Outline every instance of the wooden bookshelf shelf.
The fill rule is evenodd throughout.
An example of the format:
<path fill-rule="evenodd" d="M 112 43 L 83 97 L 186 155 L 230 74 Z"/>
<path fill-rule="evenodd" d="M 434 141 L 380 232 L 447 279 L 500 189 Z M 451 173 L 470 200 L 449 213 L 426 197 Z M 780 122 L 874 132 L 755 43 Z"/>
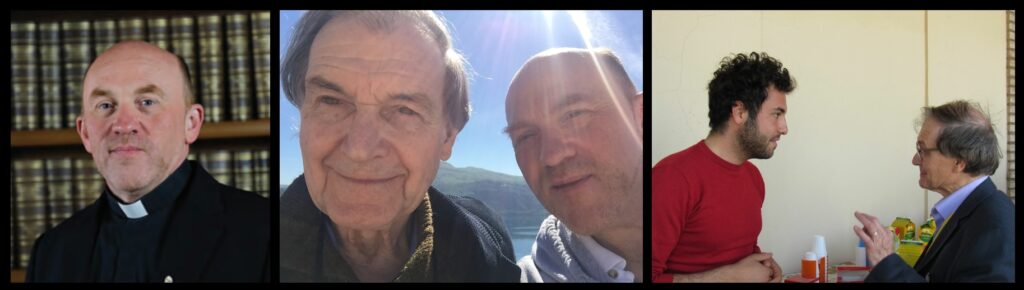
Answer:
<path fill-rule="evenodd" d="M 11 282 L 14 283 L 24 283 L 26 275 L 26 270 L 11 270 Z"/>
<path fill-rule="evenodd" d="M 270 137 L 270 119 L 258 119 L 260 120 L 242 121 L 236 121 L 213 123 L 204 123 L 200 132 L 199 140 L 222 139 L 257 137 Z M 55 146 L 78 145 L 82 143 L 75 129 L 62 129 L 59 130 L 11 131 L 11 148 L 18 148 Z"/>
<path fill-rule="evenodd" d="M 254 137 L 270 137 L 271 125 L 270 119 L 258 119 L 260 120 L 244 121 L 240 122 L 238 121 L 204 124 L 199 136 L 199 140 L 237 138 Z"/>
<path fill-rule="evenodd" d="M 75 129 L 62 129 L 58 130 L 43 130 L 21 131 L 11 131 L 11 148 L 21 148 L 43 146 L 49 146 L 68 145 L 81 144 L 81 141 Z"/>

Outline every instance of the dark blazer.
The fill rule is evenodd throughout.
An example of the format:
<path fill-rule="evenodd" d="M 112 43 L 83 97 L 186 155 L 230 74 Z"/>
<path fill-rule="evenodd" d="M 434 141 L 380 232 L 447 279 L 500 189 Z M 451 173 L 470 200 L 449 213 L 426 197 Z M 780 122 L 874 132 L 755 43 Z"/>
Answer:
<path fill-rule="evenodd" d="M 472 198 L 446 195 L 431 187 L 428 191 L 433 213 L 434 237 L 433 253 L 430 260 L 435 282 L 519 282 L 520 270 L 515 261 L 510 236 L 499 216 L 478 200 Z M 280 282 L 323 282 L 324 277 L 317 273 L 317 256 L 324 252 L 322 247 L 329 244 L 329 238 L 324 235 L 325 216 L 312 202 L 303 176 L 299 176 L 288 188 L 281 198 L 280 211 L 280 239 L 281 243 Z M 340 259 L 340 257 L 320 257 L 324 259 Z"/>
<path fill-rule="evenodd" d="M 157 270 L 148 280 L 162 283 L 166 276 L 171 276 L 174 282 L 270 282 L 270 201 L 256 194 L 220 184 L 195 161 L 189 161 L 192 169 L 188 183 L 178 199 L 169 220 L 160 245 L 156 264 Z M 97 275 L 93 252 L 98 233 L 100 217 L 109 210 L 105 193 L 96 201 L 38 238 L 34 246 L 26 277 L 26 282 L 94 282 Z"/>
<path fill-rule="evenodd" d="M 1015 282 L 1015 206 L 1004 193 L 998 190 L 990 179 L 986 179 L 966 198 L 946 224 L 935 240 L 930 243 L 913 268 L 906 264 L 899 256 L 894 254 L 885 258 L 874 267 L 865 281 L 874 282 Z"/>

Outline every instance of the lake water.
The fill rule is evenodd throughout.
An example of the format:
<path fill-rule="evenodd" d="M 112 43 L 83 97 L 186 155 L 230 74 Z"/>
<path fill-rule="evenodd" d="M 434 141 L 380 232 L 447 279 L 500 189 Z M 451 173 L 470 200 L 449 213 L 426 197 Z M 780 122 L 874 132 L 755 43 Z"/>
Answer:
<path fill-rule="evenodd" d="M 512 240 L 517 263 L 521 258 L 530 254 L 532 250 L 532 246 L 536 237 L 537 232 L 539 228 L 539 225 L 535 226 L 530 226 L 510 227 L 510 233 Z"/>

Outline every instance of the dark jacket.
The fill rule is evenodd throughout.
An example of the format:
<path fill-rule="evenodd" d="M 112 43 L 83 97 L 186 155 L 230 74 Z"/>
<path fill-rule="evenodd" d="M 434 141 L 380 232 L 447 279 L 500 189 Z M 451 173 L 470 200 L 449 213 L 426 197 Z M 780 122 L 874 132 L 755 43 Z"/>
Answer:
<path fill-rule="evenodd" d="M 193 169 L 187 185 L 179 197 L 169 219 L 158 251 L 157 272 L 147 280 L 161 282 L 170 275 L 174 282 L 269 282 L 271 278 L 270 269 L 270 201 L 256 194 L 220 184 L 195 161 L 189 161 Z M 39 237 L 35 243 L 26 278 L 26 282 L 94 282 L 97 275 L 94 265 L 94 248 L 102 215 L 110 210 L 105 193 L 96 201 Z"/>
<path fill-rule="evenodd" d="M 444 195 L 431 186 L 428 191 L 433 214 L 434 239 L 431 265 L 435 282 L 519 282 L 520 270 L 515 263 L 511 239 L 499 216 L 478 200 L 472 198 Z M 316 257 L 324 252 L 323 247 L 330 244 L 325 232 L 324 215 L 312 202 L 303 176 L 299 176 L 289 187 L 281 198 L 280 208 L 280 259 L 280 282 L 323 282 L 323 274 L 318 272 L 317 262 L 321 259 L 341 259 L 341 257 Z"/>
<path fill-rule="evenodd" d="M 913 269 L 897 255 L 890 255 L 878 263 L 871 271 L 865 282 L 1015 282 L 1015 207 L 1005 194 L 997 189 L 991 179 L 986 179 L 962 203 L 934 241 L 929 244 Z"/>

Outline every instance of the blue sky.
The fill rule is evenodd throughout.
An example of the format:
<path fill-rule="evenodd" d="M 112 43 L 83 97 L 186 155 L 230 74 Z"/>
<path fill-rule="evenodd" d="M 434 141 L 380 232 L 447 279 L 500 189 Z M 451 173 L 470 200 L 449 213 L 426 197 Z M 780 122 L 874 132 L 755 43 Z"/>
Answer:
<path fill-rule="evenodd" d="M 476 167 L 521 177 L 510 140 L 501 130 L 506 126 L 504 100 L 510 81 L 522 64 L 534 54 L 553 47 L 587 47 L 583 37 L 588 34 L 591 47 L 608 47 L 619 56 L 636 87 L 643 91 L 643 11 L 593 11 L 573 12 L 574 18 L 566 11 L 437 11 L 448 21 L 454 47 L 467 58 L 471 72 L 470 87 L 471 117 L 463 130 L 457 137 L 452 156 L 448 161 L 457 167 Z M 281 90 L 279 99 L 280 113 L 280 183 L 288 184 L 302 173 L 302 160 L 298 141 L 299 113 Z M 280 60 L 284 57 L 294 26 L 304 11 L 282 11 L 280 15 Z"/>

